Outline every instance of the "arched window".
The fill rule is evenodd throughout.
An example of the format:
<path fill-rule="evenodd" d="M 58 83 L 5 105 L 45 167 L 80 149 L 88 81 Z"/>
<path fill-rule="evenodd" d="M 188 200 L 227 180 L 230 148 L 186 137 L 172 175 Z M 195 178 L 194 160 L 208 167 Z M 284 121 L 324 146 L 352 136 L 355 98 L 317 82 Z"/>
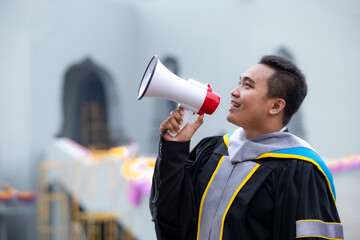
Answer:
<path fill-rule="evenodd" d="M 119 105 L 117 102 L 116 93 L 113 80 L 107 72 L 93 63 L 89 58 L 78 64 L 76 64 L 69 68 L 65 75 L 65 80 L 63 98 L 63 109 L 64 115 L 62 132 L 62 136 L 70 138 L 82 145 L 89 148 L 102 149 L 106 149 L 119 143 L 122 139 L 121 128 L 115 124 L 120 121 L 118 111 Z"/>
<path fill-rule="evenodd" d="M 303 116 L 303 112 L 301 106 L 297 113 L 295 113 L 288 125 L 289 132 L 290 132 L 296 135 L 301 138 L 306 139 L 306 133 L 304 127 Z M 292 54 L 286 48 L 282 47 L 276 51 L 276 55 L 286 58 L 290 60 L 295 63 L 295 60 Z"/>

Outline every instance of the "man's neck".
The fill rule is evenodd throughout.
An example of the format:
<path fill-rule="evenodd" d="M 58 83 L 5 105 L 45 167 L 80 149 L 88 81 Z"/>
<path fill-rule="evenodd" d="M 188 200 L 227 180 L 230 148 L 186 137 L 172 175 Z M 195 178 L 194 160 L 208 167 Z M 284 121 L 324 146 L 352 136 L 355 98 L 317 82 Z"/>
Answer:
<path fill-rule="evenodd" d="M 247 139 L 251 139 L 268 133 L 276 132 L 285 131 L 286 127 L 287 126 L 280 126 L 276 127 L 272 127 L 268 129 L 253 129 L 255 130 L 249 129 L 245 129 L 244 127 L 244 132 Z"/>

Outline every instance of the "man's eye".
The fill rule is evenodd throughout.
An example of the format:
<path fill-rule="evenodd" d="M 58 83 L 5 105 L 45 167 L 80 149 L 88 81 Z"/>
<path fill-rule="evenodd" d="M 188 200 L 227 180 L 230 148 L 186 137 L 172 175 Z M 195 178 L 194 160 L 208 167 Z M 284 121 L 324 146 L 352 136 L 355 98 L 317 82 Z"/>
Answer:
<path fill-rule="evenodd" d="M 251 86 L 249 83 L 245 83 L 244 86 L 248 87 L 252 87 Z"/>

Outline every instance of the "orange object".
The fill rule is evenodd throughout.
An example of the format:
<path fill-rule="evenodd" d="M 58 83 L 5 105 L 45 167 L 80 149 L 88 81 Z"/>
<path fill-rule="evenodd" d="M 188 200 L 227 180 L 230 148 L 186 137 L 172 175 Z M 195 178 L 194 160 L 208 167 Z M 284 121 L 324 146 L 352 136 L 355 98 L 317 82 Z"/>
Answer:
<path fill-rule="evenodd" d="M 0 201 L 8 202 L 12 201 L 16 199 L 16 191 L 15 191 L 11 189 L 9 190 L 7 189 L 3 191 L 0 191 Z"/>
<path fill-rule="evenodd" d="M 27 202 L 33 201 L 35 199 L 35 195 L 33 192 L 27 191 L 20 191 L 16 189 L 10 185 L 5 183 L 2 184 L 2 185 L 4 189 L 3 191 L 0 191 L 0 201 L 8 202 L 18 200 L 22 201 Z"/>

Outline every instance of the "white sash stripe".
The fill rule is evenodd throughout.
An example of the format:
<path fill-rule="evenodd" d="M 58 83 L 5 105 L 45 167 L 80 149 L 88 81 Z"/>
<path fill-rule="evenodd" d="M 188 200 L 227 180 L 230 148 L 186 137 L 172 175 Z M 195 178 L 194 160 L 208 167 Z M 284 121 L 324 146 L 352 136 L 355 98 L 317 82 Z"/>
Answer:
<path fill-rule="evenodd" d="M 296 236 L 297 238 L 304 237 L 308 237 L 312 236 L 317 237 L 323 237 L 329 239 L 343 239 L 343 229 L 342 224 L 338 223 L 331 223 L 325 222 L 318 220 L 301 220 L 296 222 Z"/>
<path fill-rule="evenodd" d="M 221 238 L 221 234 L 222 220 L 228 206 L 231 201 L 232 197 L 238 188 L 257 164 L 251 161 L 239 163 L 235 165 L 231 164 L 230 158 L 226 155 L 223 161 L 215 175 L 203 202 L 202 214 L 200 218 L 200 225 L 199 240 L 217 239 Z"/>

